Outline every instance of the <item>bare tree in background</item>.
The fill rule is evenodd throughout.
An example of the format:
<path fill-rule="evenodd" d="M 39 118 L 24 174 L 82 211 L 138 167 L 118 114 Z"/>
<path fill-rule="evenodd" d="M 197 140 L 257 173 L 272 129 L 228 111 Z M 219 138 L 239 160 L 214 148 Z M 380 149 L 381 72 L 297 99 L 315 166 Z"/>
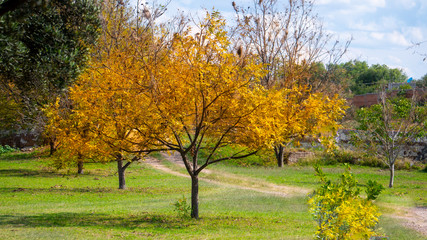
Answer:
<path fill-rule="evenodd" d="M 265 87 L 269 88 L 275 86 L 285 87 L 289 88 L 297 84 L 309 84 L 313 89 L 317 89 L 321 87 L 322 82 L 313 83 L 307 82 L 301 82 L 307 80 L 309 76 L 311 67 L 317 62 L 332 63 L 337 63 L 346 51 L 350 41 L 345 42 L 342 46 L 338 40 L 333 40 L 333 36 L 325 32 L 322 22 L 313 10 L 314 5 L 314 1 L 310 0 L 292 0 L 288 1 L 268 0 L 254 0 L 252 6 L 246 7 L 237 6 L 234 2 L 232 3 L 236 13 L 237 31 L 239 33 L 238 44 L 246 48 L 238 50 L 258 54 L 260 62 L 266 65 L 267 75 L 263 78 L 262 83 Z"/>
<path fill-rule="evenodd" d="M 243 57 L 249 53 L 257 55 L 260 62 L 264 64 L 267 73 L 261 81 L 262 85 L 267 88 L 279 87 L 290 88 L 299 85 L 309 85 L 314 92 L 324 92 L 328 95 L 331 95 L 328 78 L 333 72 L 327 71 L 319 77 L 313 78 L 312 74 L 313 70 L 320 61 L 329 64 L 336 64 L 346 52 L 351 40 L 342 44 L 337 40 L 333 40 L 333 36 L 325 31 L 322 22 L 313 10 L 314 0 L 291 0 L 287 1 L 269 0 L 254 0 L 252 6 L 237 6 L 235 2 L 232 2 L 236 15 L 237 26 L 235 30 L 236 42 L 237 53 Z M 279 167 L 283 165 L 284 152 L 285 144 L 277 143 L 275 147 L 275 152 Z"/>
<path fill-rule="evenodd" d="M 418 55 L 422 57 L 424 62 L 427 60 L 427 53 L 425 52 L 420 51 L 419 49 L 425 44 L 427 44 L 427 41 L 420 41 L 422 42 L 418 42 L 412 43 L 412 45 L 406 49 L 409 50 L 413 50 L 413 54 L 414 54 Z"/>

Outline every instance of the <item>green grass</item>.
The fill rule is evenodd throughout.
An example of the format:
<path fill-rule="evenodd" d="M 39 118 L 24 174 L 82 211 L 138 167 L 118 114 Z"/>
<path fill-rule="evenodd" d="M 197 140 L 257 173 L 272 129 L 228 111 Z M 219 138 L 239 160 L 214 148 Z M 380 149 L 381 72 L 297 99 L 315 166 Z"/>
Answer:
<path fill-rule="evenodd" d="M 384 169 L 360 166 L 351 166 L 351 171 L 362 188 L 368 180 L 375 180 L 387 188 L 382 193 L 377 201 L 378 203 L 383 205 L 388 204 L 409 207 L 427 207 L 427 173 L 420 170 L 414 170 L 410 171 L 404 170 L 396 170 L 395 175 L 394 188 L 388 188 L 389 178 L 389 171 Z M 282 168 L 256 167 L 239 167 L 219 164 L 211 166 L 211 169 L 221 172 L 225 172 L 261 180 L 280 185 L 294 186 L 314 189 L 319 186 L 319 183 L 312 166 L 285 166 Z M 323 166 L 322 168 L 329 178 L 336 180 L 344 170 L 344 166 Z"/>
<path fill-rule="evenodd" d="M 85 164 L 85 174 L 79 176 L 67 171 L 56 172 L 48 166 L 49 158 L 30 153 L 0 154 L 0 239 L 312 239 L 315 229 L 315 224 L 308 211 L 305 197 L 282 198 L 260 193 L 215 185 L 201 181 L 200 186 L 200 220 L 181 218 L 174 210 L 173 203 L 184 196 L 189 198 L 190 190 L 190 179 L 174 176 L 156 170 L 143 163 L 132 164 L 127 170 L 126 175 L 127 190 L 119 190 L 115 163 L 103 164 Z M 316 187 L 316 181 L 310 168 L 286 168 L 282 170 L 261 168 L 242 168 L 220 165 L 214 169 L 251 177 L 279 184 L 287 184 L 296 179 L 301 179 L 295 186 Z M 423 239 L 423 237 L 395 223 L 385 216 L 380 225 L 392 239 Z M 324 172 L 342 172 L 331 167 Z M 370 173 L 368 168 L 361 171 Z M 424 177 L 416 175 L 424 182 Z M 404 190 L 410 192 L 413 188 Z M 411 178 L 413 173 L 406 177 Z"/>

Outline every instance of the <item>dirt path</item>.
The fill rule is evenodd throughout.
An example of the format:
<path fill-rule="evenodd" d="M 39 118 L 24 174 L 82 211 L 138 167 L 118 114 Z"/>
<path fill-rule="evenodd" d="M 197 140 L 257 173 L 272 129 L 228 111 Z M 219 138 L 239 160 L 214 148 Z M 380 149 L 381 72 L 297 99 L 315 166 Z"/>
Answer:
<path fill-rule="evenodd" d="M 402 225 L 415 230 L 425 236 L 427 236 L 427 208 L 423 207 L 408 208 L 404 208 L 402 207 L 396 211 L 400 214 L 388 215 L 386 216 L 394 218 L 401 220 Z"/>
<path fill-rule="evenodd" d="M 308 194 L 311 191 L 308 189 L 293 187 L 282 186 L 260 181 L 231 174 L 225 173 L 221 173 L 213 171 L 208 169 L 203 170 L 204 175 L 201 177 L 199 177 L 199 180 L 218 185 L 227 187 L 240 189 L 253 191 L 277 196 L 285 197 L 289 197 Z M 144 162 L 148 164 L 154 168 L 168 173 L 177 176 L 189 178 L 191 177 L 187 173 L 183 173 L 171 169 L 162 164 L 160 160 L 154 158 L 148 157 Z M 166 159 L 182 167 L 184 167 L 182 162 L 178 161 L 176 156 L 172 155 L 164 155 Z M 229 181 L 233 182 L 237 182 L 240 184 L 228 183 L 211 179 L 213 178 L 225 178 Z"/>
<path fill-rule="evenodd" d="M 311 190 L 306 188 L 292 187 L 273 184 L 258 179 L 254 179 L 247 177 L 238 176 L 233 174 L 204 169 L 203 171 L 204 175 L 198 179 L 203 181 L 227 187 L 253 191 L 277 196 L 284 197 L 300 196 L 307 195 Z M 403 208 L 403 207 L 398 210 L 398 214 L 388 215 L 386 216 L 401 220 L 402 225 L 415 230 L 425 236 L 427 236 L 427 208 Z M 144 162 L 148 164 L 154 168 L 176 176 L 191 178 L 187 173 L 182 173 L 167 167 L 161 163 L 161 160 L 149 157 Z M 180 167 L 185 168 L 179 155 L 175 154 L 170 155 L 166 154 L 162 154 L 164 158 Z M 215 180 L 218 178 L 224 180 L 222 181 Z"/>

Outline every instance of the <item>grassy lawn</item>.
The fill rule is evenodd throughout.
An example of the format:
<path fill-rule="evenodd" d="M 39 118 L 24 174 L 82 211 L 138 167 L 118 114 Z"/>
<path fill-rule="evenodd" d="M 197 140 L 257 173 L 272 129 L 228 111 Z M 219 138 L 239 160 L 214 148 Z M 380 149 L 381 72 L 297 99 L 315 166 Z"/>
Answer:
<path fill-rule="evenodd" d="M 0 155 L 0 239 L 183 239 L 312 239 L 316 226 L 307 209 L 305 196 L 287 198 L 277 197 L 251 191 L 220 186 L 205 182 L 200 182 L 200 220 L 182 219 L 174 210 L 173 204 L 184 196 L 188 199 L 190 192 L 190 179 L 167 174 L 156 170 L 143 163 L 133 164 L 127 170 L 127 190 L 119 190 L 115 163 L 105 164 L 85 164 L 85 174 L 78 176 L 72 173 L 54 171 L 48 166 L 49 159 L 45 157 L 36 157 L 31 154 L 20 153 Z M 288 167 L 284 169 L 243 168 L 219 165 L 212 169 L 236 174 L 279 184 L 285 184 L 308 187 L 316 187 L 316 180 L 310 167 Z M 404 183 L 407 188 L 400 189 L 404 198 L 414 200 L 409 204 L 395 199 L 392 192 L 386 192 L 380 202 L 404 206 L 416 204 L 421 205 L 425 204 L 425 200 L 415 200 L 413 190 L 415 189 L 421 194 L 420 198 L 426 197 L 426 187 L 414 188 L 413 184 L 425 182 L 427 176 L 416 172 L 407 172 L 408 176 L 397 171 L 396 187 Z M 383 216 L 380 226 L 392 239 L 425 239 L 421 236 L 397 224 L 395 220 Z M 382 173 L 378 169 L 356 168 L 354 170 L 360 180 L 359 173 L 369 176 Z M 324 172 L 338 174 L 342 169 L 328 168 Z"/>
<path fill-rule="evenodd" d="M 381 184 L 386 188 L 377 200 L 378 204 L 383 205 L 410 207 L 427 207 L 427 173 L 419 170 L 408 171 L 406 170 L 396 170 L 395 175 L 394 188 L 388 188 L 389 176 L 389 171 L 386 169 L 358 166 L 351 166 L 351 171 L 355 176 L 362 188 L 368 180 L 375 180 Z M 240 167 L 223 164 L 211 165 L 211 169 L 221 172 L 225 172 L 261 180 L 276 184 L 282 185 L 295 186 L 313 189 L 319 186 L 318 180 L 312 166 L 284 166 L 282 169 L 278 168 L 252 167 Z M 338 165 L 336 166 L 323 166 L 322 168 L 329 178 L 336 180 L 344 170 L 344 166 Z"/>

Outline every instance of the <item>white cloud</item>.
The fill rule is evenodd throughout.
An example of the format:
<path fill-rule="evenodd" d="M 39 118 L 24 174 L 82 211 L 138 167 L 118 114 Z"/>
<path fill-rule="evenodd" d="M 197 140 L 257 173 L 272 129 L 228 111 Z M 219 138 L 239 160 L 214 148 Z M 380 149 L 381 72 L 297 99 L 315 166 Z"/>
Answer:
<path fill-rule="evenodd" d="M 397 1 L 399 5 L 399 6 L 404 8 L 406 9 L 410 9 L 416 7 L 417 3 L 417 1 L 415 0 L 399 0 Z"/>
<path fill-rule="evenodd" d="M 359 19 L 355 22 L 351 22 L 350 21 L 349 26 L 353 29 L 364 31 L 378 32 L 383 31 L 389 31 L 398 29 L 402 28 L 403 25 L 404 27 L 404 23 L 398 19 L 394 17 L 389 16 L 385 16 L 378 19 L 371 20 L 370 22 L 366 22 L 362 19 L 363 20 Z"/>
<path fill-rule="evenodd" d="M 382 8 L 386 7 L 386 0 L 353 0 L 351 1 L 347 1 L 351 7 L 357 7 L 364 6 L 364 7 L 372 9 L 373 8 Z"/>
<path fill-rule="evenodd" d="M 388 32 L 387 37 L 391 43 L 401 46 L 406 47 L 410 46 L 411 44 L 405 37 L 402 33 L 395 31 L 391 32 L 393 33 L 389 33 Z"/>
<path fill-rule="evenodd" d="M 369 0 L 365 2 L 367 3 L 365 4 L 370 4 L 370 6 L 375 7 L 386 7 L 386 1 L 384 0 Z"/>
<path fill-rule="evenodd" d="M 336 4 L 343 3 L 347 4 L 351 2 L 351 0 L 319 0 L 315 2 L 318 5 L 324 5 L 333 4 L 331 3 Z"/>
<path fill-rule="evenodd" d="M 352 31 L 354 39 L 351 45 L 358 48 L 371 49 L 381 49 L 390 51 L 399 50 L 403 50 L 412 45 L 411 39 L 408 35 L 396 30 L 394 31 L 377 31 L 373 32 L 363 31 Z M 346 35 L 349 33 L 345 33 Z"/>
<path fill-rule="evenodd" d="M 404 24 L 401 20 L 400 20 L 393 16 L 386 16 L 382 17 L 380 21 L 381 21 L 381 25 L 383 29 L 398 29 L 405 25 Z"/>
<path fill-rule="evenodd" d="M 409 27 L 404 29 L 406 30 L 404 31 L 405 35 L 409 35 L 408 36 L 411 40 L 412 41 L 417 42 L 424 41 L 425 39 L 423 32 L 423 29 L 419 27 Z"/>
<path fill-rule="evenodd" d="M 350 27 L 356 30 L 364 31 L 368 31 L 375 32 L 380 31 L 384 28 L 377 23 L 373 22 L 368 23 L 364 23 L 363 20 L 359 20 L 358 22 L 352 23 L 351 22 Z"/>
<path fill-rule="evenodd" d="M 378 40 L 383 40 L 385 35 L 384 33 L 376 32 L 372 32 L 370 35 L 373 39 Z"/>
<path fill-rule="evenodd" d="M 351 42 L 351 46 L 359 48 L 378 48 L 378 42 L 384 42 L 377 39 L 375 39 L 372 35 L 371 37 L 372 33 L 368 33 L 364 31 L 360 31 L 356 32 L 353 32 L 354 36 L 353 34 L 354 39 L 352 43 Z M 375 36 L 378 37 L 380 36 Z"/>
<path fill-rule="evenodd" d="M 341 20 L 348 18 L 353 18 L 351 17 L 363 15 L 370 13 L 374 13 L 378 10 L 376 8 L 368 5 L 360 4 L 362 5 L 356 5 L 352 6 L 350 5 L 335 12 L 335 14 L 339 15 L 341 18 Z"/>
<path fill-rule="evenodd" d="M 184 4 L 185 5 L 189 5 L 193 3 L 195 1 L 191 0 L 182 0 L 178 1 L 178 4 L 180 5 Z"/>
<path fill-rule="evenodd" d="M 345 4 L 354 6 L 363 5 L 370 7 L 385 7 L 386 5 L 386 0 L 319 0 L 315 1 L 316 6 L 317 5 L 328 5 L 332 4 L 334 5 Z M 402 0 L 400 1 L 404 1 L 406 0 Z"/>
<path fill-rule="evenodd" d="M 401 64 L 402 62 L 403 61 L 399 58 L 395 56 L 391 55 L 389 55 L 388 58 L 390 60 L 393 62 L 395 62 L 397 64 Z M 400 68 L 404 68 L 401 66 L 397 67 Z"/>

